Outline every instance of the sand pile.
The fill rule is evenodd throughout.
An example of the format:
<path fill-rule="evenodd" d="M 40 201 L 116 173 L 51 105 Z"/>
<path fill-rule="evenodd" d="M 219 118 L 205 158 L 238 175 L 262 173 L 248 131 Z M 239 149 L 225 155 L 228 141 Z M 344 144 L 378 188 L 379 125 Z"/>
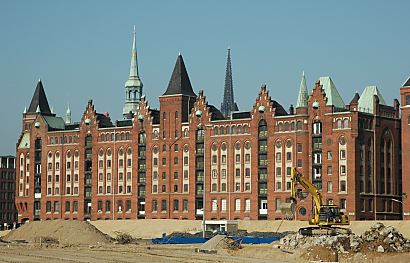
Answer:
<path fill-rule="evenodd" d="M 36 221 L 30 222 L 2 237 L 2 239 L 7 241 L 20 240 L 24 240 L 30 242 L 40 242 L 40 240 L 48 240 L 54 241 L 51 243 L 57 243 L 67 245 L 93 245 L 107 243 L 109 242 L 109 238 L 92 225 L 86 222 L 73 220 L 51 220 L 49 221 Z"/>
<path fill-rule="evenodd" d="M 240 242 L 234 240 L 230 238 L 225 235 L 216 235 L 200 246 L 197 250 L 198 252 L 209 253 L 217 253 L 218 250 L 223 249 L 232 250 L 236 250 L 240 248 Z"/>

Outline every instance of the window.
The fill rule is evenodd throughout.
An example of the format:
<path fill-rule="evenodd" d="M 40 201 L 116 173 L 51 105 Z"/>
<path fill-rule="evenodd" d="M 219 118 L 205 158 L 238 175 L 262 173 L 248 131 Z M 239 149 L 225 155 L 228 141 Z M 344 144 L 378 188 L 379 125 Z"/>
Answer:
<path fill-rule="evenodd" d="M 245 211 L 250 211 L 251 209 L 251 204 L 250 199 L 245 199 Z"/>
<path fill-rule="evenodd" d="M 348 128 L 348 119 L 344 119 L 343 123 L 344 121 L 344 128 Z"/>
<path fill-rule="evenodd" d="M 329 181 L 327 183 L 327 191 L 328 193 L 332 193 L 332 183 L 333 182 Z"/>
<path fill-rule="evenodd" d="M 127 172 L 127 181 L 131 181 L 131 172 Z"/>
<path fill-rule="evenodd" d="M 162 172 L 162 180 L 166 180 L 166 172 Z"/>
<path fill-rule="evenodd" d="M 119 181 L 123 181 L 123 174 L 121 171 L 119 174 Z"/>
<path fill-rule="evenodd" d="M 221 211 L 226 211 L 227 204 L 227 200 L 226 199 L 222 199 L 221 202 Z"/>
<path fill-rule="evenodd" d="M 281 209 L 281 199 L 280 198 L 276 198 L 275 201 L 275 205 L 276 211 L 280 211 Z"/>
<path fill-rule="evenodd" d="M 217 164 L 217 155 L 212 155 L 212 164 Z"/>
<path fill-rule="evenodd" d="M 235 175 L 236 177 L 240 177 L 240 170 L 241 169 L 237 168 L 235 170 Z"/>
<path fill-rule="evenodd" d="M 340 209 L 344 209 L 345 210 L 347 206 L 347 204 L 346 199 L 340 199 L 340 207 L 339 205 Z"/>
<path fill-rule="evenodd" d="M 221 159 L 222 164 L 226 164 L 226 155 L 222 155 L 222 161 Z"/>
<path fill-rule="evenodd" d="M 343 159 L 341 160 L 346 159 L 346 151 L 344 150 L 340 150 L 340 159 Z"/>
<path fill-rule="evenodd" d="M 287 191 L 291 190 L 291 182 L 286 182 L 286 190 L 289 190 Z"/>
<path fill-rule="evenodd" d="M 186 165 L 190 164 L 188 162 L 188 156 L 185 156 L 183 160 L 183 164 Z"/>
<path fill-rule="evenodd" d="M 217 171 L 218 170 L 214 169 L 212 171 L 212 178 L 215 179 L 217 178 Z"/>
<path fill-rule="evenodd" d="M 291 161 L 292 159 L 292 153 L 291 152 L 287 152 L 286 155 L 286 159 L 287 161 Z"/>
<path fill-rule="evenodd" d="M 250 163 L 250 154 L 245 154 L 245 163 Z"/>
<path fill-rule="evenodd" d="M 298 143 L 297 146 L 297 152 L 300 153 L 302 152 L 302 144 Z"/>
<path fill-rule="evenodd" d="M 250 183 L 248 182 L 246 183 L 245 184 L 245 191 L 250 191 Z"/>
<path fill-rule="evenodd" d="M 226 178 L 226 169 L 222 169 L 221 172 L 221 178 L 224 179 Z"/>
<path fill-rule="evenodd" d="M 78 195 L 78 187 L 74 187 L 74 194 L 77 195 Z"/>
<path fill-rule="evenodd" d="M 166 165 L 166 158 L 164 158 L 166 157 L 162 158 L 162 165 Z"/>
<path fill-rule="evenodd" d="M 346 166 L 345 165 L 341 165 L 340 168 L 340 175 L 346 175 Z"/>
<path fill-rule="evenodd" d="M 281 167 L 277 167 L 276 170 L 276 175 L 277 177 L 281 177 Z"/>
<path fill-rule="evenodd" d="M 174 147 L 174 151 L 176 151 L 176 153 L 179 149 L 179 148 L 178 144 L 175 144 Z"/>
<path fill-rule="evenodd" d="M 178 199 L 174 199 L 173 204 L 173 211 L 178 211 L 179 209 L 179 200 Z"/>
<path fill-rule="evenodd" d="M 162 185 L 162 192 L 166 192 L 166 185 Z"/>
<path fill-rule="evenodd" d="M 342 121 L 343 120 L 339 119 L 337 121 L 337 129 L 341 129 L 342 127 Z"/>
<path fill-rule="evenodd" d="M 58 213 L 59 211 L 60 213 L 60 206 L 58 201 L 55 201 L 54 204 L 54 212 Z"/>
<path fill-rule="evenodd" d="M 178 185 L 174 185 L 174 192 L 178 192 Z"/>
<path fill-rule="evenodd" d="M 178 157 L 174 157 L 174 164 L 178 164 Z"/>
<path fill-rule="evenodd" d="M 240 163 L 241 160 L 240 155 L 241 154 L 236 154 L 235 158 L 236 162 L 236 163 Z"/>
<path fill-rule="evenodd" d="M 236 183 L 235 186 L 235 191 L 238 192 L 240 191 L 240 183 Z"/>
<path fill-rule="evenodd" d="M 297 167 L 300 168 L 302 167 L 302 159 L 298 159 L 297 162 Z"/>
<path fill-rule="evenodd" d="M 282 182 L 276 182 L 276 189 L 277 191 L 281 191 L 282 190 L 281 183 Z"/>
<path fill-rule="evenodd" d="M 175 180 L 179 179 L 179 175 L 178 172 L 174 172 L 174 180 Z"/>
<path fill-rule="evenodd" d="M 322 132 L 322 123 L 320 122 L 314 122 L 313 125 L 313 134 L 316 135 L 320 135 Z"/>
<path fill-rule="evenodd" d="M 327 175 L 332 175 L 332 166 L 327 166 Z"/>
<path fill-rule="evenodd" d="M 226 192 L 226 183 L 222 183 L 221 186 L 221 190 L 222 192 Z"/>
<path fill-rule="evenodd" d="M 277 153 L 276 154 L 276 161 L 280 162 L 281 160 L 281 153 L 279 152 Z"/>
<path fill-rule="evenodd" d="M 120 159 L 119 162 L 119 168 L 123 168 L 123 163 L 124 163 L 123 159 Z"/>
<path fill-rule="evenodd" d="M 346 190 L 346 181 L 345 180 L 341 180 L 340 183 L 340 192 L 345 192 Z"/>
<path fill-rule="evenodd" d="M 157 193 L 158 189 L 158 186 L 157 185 L 153 185 L 153 193 Z"/>
<path fill-rule="evenodd" d="M 183 190 L 184 192 L 188 192 L 188 184 L 184 184 L 183 186 Z"/>
<path fill-rule="evenodd" d="M 329 151 L 327 153 L 327 160 L 332 160 L 332 153 L 333 152 Z"/>
<path fill-rule="evenodd" d="M 165 200 L 161 200 L 161 211 L 166 211 L 167 209 L 167 201 Z"/>
<path fill-rule="evenodd" d="M 287 176 L 291 176 L 291 169 L 292 171 L 291 167 L 288 167 L 286 168 L 287 172 Z"/>
<path fill-rule="evenodd" d="M 188 211 L 188 201 L 189 200 L 185 199 L 183 201 L 183 211 Z"/>
<path fill-rule="evenodd" d="M 107 193 L 111 193 L 111 186 L 107 186 Z"/>
<path fill-rule="evenodd" d="M 251 174 L 251 171 L 249 167 L 247 168 L 245 168 L 245 177 L 249 178 Z"/>
<path fill-rule="evenodd" d="M 156 199 L 155 199 L 153 200 L 152 201 L 152 211 L 155 212 L 158 210 L 158 204 Z"/>
<path fill-rule="evenodd" d="M 49 201 L 47 201 L 46 206 L 46 212 L 49 213 L 51 212 L 51 202 Z"/>
<path fill-rule="evenodd" d="M 216 211 L 217 209 L 217 200 L 215 199 L 214 198 L 211 202 L 212 206 L 212 208 L 211 206 L 212 211 Z"/>
<path fill-rule="evenodd" d="M 235 199 L 235 211 L 240 211 L 241 209 L 241 200 L 239 199 Z"/>
<path fill-rule="evenodd" d="M 184 180 L 187 180 L 188 178 L 188 170 L 184 170 L 183 172 L 183 176 Z"/>

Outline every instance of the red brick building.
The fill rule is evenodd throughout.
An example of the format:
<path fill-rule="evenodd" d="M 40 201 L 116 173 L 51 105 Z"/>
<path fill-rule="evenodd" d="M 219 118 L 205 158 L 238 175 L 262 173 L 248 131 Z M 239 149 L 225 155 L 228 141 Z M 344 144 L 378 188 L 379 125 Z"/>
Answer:
<path fill-rule="evenodd" d="M 17 222 L 17 211 L 15 205 L 15 183 L 16 179 L 15 168 L 15 156 L 0 156 L 0 229 L 14 226 L 12 224 Z"/>
<path fill-rule="evenodd" d="M 366 87 L 361 96 L 355 94 L 351 102 L 345 104 L 330 77 L 321 77 L 309 93 L 303 75 L 296 107 L 286 110 L 270 96 L 267 87 L 263 86 L 255 97 L 254 106 L 247 111 L 233 111 L 227 118 L 207 101 L 203 91 L 194 93 L 182 56 L 178 56 L 168 87 L 160 99 L 160 109 L 151 109 L 146 98 L 141 96 L 142 83 L 138 76 L 134 43 L 130 78 L 126 84 L 126 103 L 124 107 L 124 120 L 112 122 L 108 114 L 97 113 L 91 100 L 87 105 L 79 123 L 72 123 L 69 111 L 65 120 L 51 112 L 40 80 L 29 108 L 23 115 L 23 128 L 17 144 L 17 178 L 16 201 L 19 221 L 30 220 L 67 219 L 92 220 L 148 218 L 202 219 L 204 202 L 206 219 L 283 219 L 279 206 L 289 198 L 291 167 L 296 167 L 322 190 L 325 202 L 336 204 L 353 220 L 402 218 L 402 194 L 408 186 L 402 184 L 401 167 L 401 152 L 409 154 L 409 146 L 401 129 L 409 114 L 406 106 L 402 107 L 403 115 L 401 120 L 398 100 L 388 107 L 376 86 Z M 296 207 L 296 219 L 307 219 L 311 217 L 312 205 L 311 195 L 305 195 Z M 402 88 L 402 100 L 406 100 L 410 90 Z M 404 172 L 410 169 L 404 164 Z M 401 151 L 401 139 L 404 143 Z"/>

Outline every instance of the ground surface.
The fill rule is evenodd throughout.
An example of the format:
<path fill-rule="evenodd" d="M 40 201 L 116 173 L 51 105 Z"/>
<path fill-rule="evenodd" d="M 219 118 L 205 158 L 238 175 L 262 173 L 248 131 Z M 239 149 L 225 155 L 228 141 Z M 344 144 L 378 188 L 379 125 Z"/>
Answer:
<path fill-rule="evenodd" d="M 58 220 L 55 221 L 32 222 L 14 231 L 10 231 L 4 240 L 27 240 L 27 243 L 12 242 L 8 243 L 0 242 L 0 262 L 87 262 L 91 263 L 108 262 L 157 262 L 162 263 L 185 262 L 260 262 L 295 263 L 312 262 L 313 258 L 307 257 L 308 251 L 290 251 L 282 250 L 271 245 L 245 245 L 242 249 L 231 251 L 220 249 L 214 254 L 195 253 L 195 249 L 201 245 L 153 245 L 148 238 L 160 237 L 162 233 L 183 232 L 197 232 L 200 228 L 201 222 L 184 220 L 140 220 L 98 221 L 90 223 Z M 354 262 L 391 263 L 399 263 L 410 262 L 410 253 L 390 253 L 381 254 L 376 252 L 367 254 L 347 254 L 339 255 L 339 262 L 348 263 Z M 251 231 L 263 231 L 276 232 L 295 231 L 302 226 L 306 226 L 307 222 L 271 221 L 239 221 L 239 228 Z M 106 240 L 106 234 L 115 237 L 119 232 L 128 233 L 137 239 L 137 244 L 118 245 Z M 395 226 L 405 237 L 410 238 L 410 222 L 387 221 L 383 224 Z M 369 229 L 375 222 L 352 222 L 351 228 L 355 233 L 360 234 Z M 327 251 L 319 248 L 313 250 L 315 254 L 320 254 L 326 258 Z M 39 237 L 55 238 L 51 243 L 40 242 Z M 0 232 L 1 237 L 7 232 Z"/>

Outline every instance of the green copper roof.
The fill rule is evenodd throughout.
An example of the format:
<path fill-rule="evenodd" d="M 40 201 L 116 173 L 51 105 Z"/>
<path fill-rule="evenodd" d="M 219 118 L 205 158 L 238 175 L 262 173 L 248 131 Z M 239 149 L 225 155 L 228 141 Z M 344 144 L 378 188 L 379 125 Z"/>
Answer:
<path fill-rule="evenodd" d="M 343 109 L 345 108 L 345 104 L 343 100 L 330 77 L 320 77 L 319 79 L 320 83 L 322 86 L 328 100 L 326 105 L 333 105 L 334 107 Z"/>
<path fill-rule="evenodd" d="M 133 39 L 132 52 L 130 70 L 129 79 L 125 82 L 125 87 L 143 87 L 143 84 L 139 76 L 138 63 L 136 45 L 136 30 L 134 25 Z"/>
<path fill-rule="evenodd" d="M 65 121 L 61 117 L 43 116 L 49 128 L 49 129 L 53 130 L 64 130 L 65 128 Z"/>
<path fill-rule="evenodd" d="M 359 102 L 359 111 L 364 112 L 370 113 L 374 113 L 374 108 L 373 101 L 374 95 L 377 95 L 379 99 L 379 103 L 385 105 L 387 105 L 383 97 L 377 87 L 378 86 L 367 86 L 360 97 Z"/>
<path fill-rule="evenodd" d="M 296 105 L 296 108 L 307 108 L 308 106 L 308 102 L 309 96 L 304 72 L 303 72 L 301 81 L 300 86 L 298 98 Z"/>
<path fill-rule="evenodd" d="M 30 147 L 30 134 L 28 133 L 24 133 L 22 138 L 18 147 L 20 149 L 29 149 Z"/>

